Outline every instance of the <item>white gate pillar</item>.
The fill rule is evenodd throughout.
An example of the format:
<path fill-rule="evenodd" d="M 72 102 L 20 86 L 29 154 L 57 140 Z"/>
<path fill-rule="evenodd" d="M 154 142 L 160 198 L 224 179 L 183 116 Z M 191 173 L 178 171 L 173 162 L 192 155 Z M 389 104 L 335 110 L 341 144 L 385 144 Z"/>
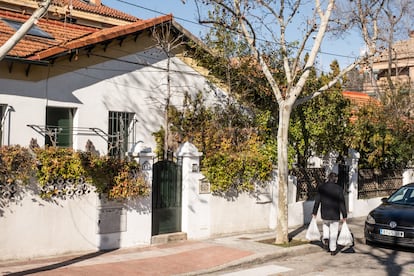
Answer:
<path fill-rule="evenodd" d="M 200 158 L 202 155 L 193 144 L 186 142 L 181 145 L 177 152 L 177 157 L 182 158 L 182 231 L 187 233 L 187 237 L 190 239 L 197 239 L 209 237 L 210 233 L 210 200 L 211 196 L 209 186 L 210 185 L 203 180 L 203 176 L 200 172 Z"/>
<path fill-rule="evenodd" d="M 129 152 L 129 156 L 137 161 L 140 165 L 140 167 L 145 176 L 146 180 L 147 180 L 148 184 L 152 186 L 152 178 L 153 174 L 152 167 L 153 169 L 154 158 L 155 154 L 154 153 L 150 147 L 146 147 L 142 142 L 137 142 L 139 143 L 135 144 L 131 152 Z"/>
<path fill-rule="evenodd" d="M 413 183 L 414 181 L 414 168 L 408 168 L 410 169 L 406 169 L 403 173 L 403 185 L 410 184 L 408 183 Z"/>
<path fill-rule="evenodd" d="M 347 162 L 349 166 L 349 182 L 348 195 L 347 193 L 348 199 L 348 212 L 349 212 L 348 216 L 352 218 L 352 214 L 354 211 L 354 207 L 358 199 L 358 163 L 360 156 L 359 152 L 356 151 L 351 149 L 350 151 L 349 149 L 349 157 L 347 161 Z"/>

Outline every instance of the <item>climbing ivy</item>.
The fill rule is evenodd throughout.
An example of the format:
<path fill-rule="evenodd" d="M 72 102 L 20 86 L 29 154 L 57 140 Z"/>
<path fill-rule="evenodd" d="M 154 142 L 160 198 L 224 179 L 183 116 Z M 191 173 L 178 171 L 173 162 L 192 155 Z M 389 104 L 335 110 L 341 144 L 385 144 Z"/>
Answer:
<path fill-rule="evenodd" d="M 36 164 L 34 161 L 33 156 L 29 149 L 17 145 L 15 146 L 6 146 L 0 147 L 0 183 L 6 184 L 6 185 L 14 183 L 14 182 L 27 183 L 34 174 L 36 166 Z"/>
<path fill-rule="evenodd" d="M 107 156 L 98 156 L 87 153 L 83 153 L 81 156 L 87 176 L 88 176 L 99 194 L 107 194 L 109 198 L 119 199 L 139 197 L 140 196 L 148 196 L 150 190 L 149 186 L 136 161 L 132 161 L 122 160 Z"/>
<path fill-rule="evenodd" d="M 226 103 L 208 107 L 200 93 L 192 98 L 187 94 L 184 103 L 184 109 L 180 111 L 174 108 L 169 111 L 172 135 L 182 142 L 190 141 L 204 154 L 201 163 L 203 175 L 210 181 L 212 191 L 218 193 L 224 193 L 230 190 L 245 191 L 252 191 L 257 183 L 265 182 L 270 179 L 276 154 L 276 143 L 272 138 L 267 125 L 270 118 L 270 113 L 259 113 L 255 114 L 230 101 Z M 176 140 L 170 143 L 170 149 L 175 151 Z M 161 129 L 156 135 L 162 133 Z"/>
<path fill-rule="evenodd" d="M 39 148 L 33 149 L 36 154 L 36 159 L 39 165 L 36 173 L 39 184 L 43 186 L 52 181 L 56 179 L 61 178 L 64 180 L 73 179 L 77 179 L 86 175 L 86 173 L 82 165 L 81 159 L 79 157 L 79 153 L 67 148 L 51 147 L 46 147 L 45 149 Z"/>
<path fill-rule="evenodd" d="M 46 199 L 64 194 L 69 195 L 67 191 L 80 185 L 90 184 L 96 188 L 96 192 L 107 195 L 109 198 L 122 199 L 132 198 L 142 196 L 148 196 L 150 190 L 145 178 L 138 164 L 134 161 L 122 160 L 106 156 L 99 156 L 86 152 L 75 151 L 67 148 L 51 147 L 42 148 L 38 147 L 30 149 L 19 146 L 4 146 L 0 148 L 0 184 L 4 185 L 19 184 L 23 185 L 28 183 L 31 177 L 36 177 L 37 183 L 39 187 L 40 196 Z M 78 187 L 76 191 L 80 191 Z"/>

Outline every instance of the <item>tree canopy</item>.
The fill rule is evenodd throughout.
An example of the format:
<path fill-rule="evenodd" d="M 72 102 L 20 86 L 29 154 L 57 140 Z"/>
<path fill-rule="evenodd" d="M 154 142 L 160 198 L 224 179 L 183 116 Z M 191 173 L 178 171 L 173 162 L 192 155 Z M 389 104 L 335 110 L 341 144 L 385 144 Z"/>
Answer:
<path fill-rule="evenodd" d="M 388 7 L 386 3 L 391 1 L 375 1 L 368 0 L 340 1 L 331 0 L 325 1 L 316 0 L 312 2 L 299 0 L 291 1 L 275 1 L 205 0 L 195 1 L 216 15 L 208 18 L 200 18 L 200 22 L 222 27 L 236 34 L 238 39 L 243 40 L 244 45 L 248 46 L 249 52 L 263 75 L 271 92 L 272 100 L 278 106 L 271 111 L 278 113 L 277 144 L 277 166 L 278 188 L 277 208 L 276 243 L 288 243 L 288 216 L 287 193 L 289 166 L 288 158 L 289 146 L 289 129 L 291 116 L 294 109 L 303 104 L 327 92 L 350 71 L 374 55 L 377 49 L 379 36 L 379 20 Z M 332 80 L 305 94 L 305 87 L 311 75 L 311 70 L 315 64 L 326 34 L 335 29 L 341 31 L 349 31 L 352 27 L 361 34 L 367 48 L 366 55 L 360 56 L 351 64 L 340 71 Z M 348 16 L 336 17 L 335 12 L 341 3 L 346 3 L 354 8 Z M 293 32 L 298 34 L 297 43 L 292 44 L 287 37 Z M 281 79 L 272 69 L 277 67 L 272 62 L 281 64 Z M 297 22 L 303 22 L 304 28 L 298 32 Z M 307 54 L 306 61 L 302 62 L 305 54 Z"/>

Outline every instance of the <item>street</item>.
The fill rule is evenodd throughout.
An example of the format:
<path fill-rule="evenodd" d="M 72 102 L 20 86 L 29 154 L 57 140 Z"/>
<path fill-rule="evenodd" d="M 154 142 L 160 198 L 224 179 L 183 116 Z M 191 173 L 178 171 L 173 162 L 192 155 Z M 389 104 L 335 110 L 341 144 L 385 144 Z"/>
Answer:
<path fill-rule="evenodd" d="M 321 248 L 321 252 L 305 255 L 278 259 L 259 265 L 248 267 L 244 267 L 236 270 L 217 273 L 213 275 L 230 276 L 236 275 L 241 276 L 247 275 L 264 276 L 278 275 L 283 276 L 310 275 L 349 275 L 380 276 L 385 275 L 389 276 L 408 275 L 414 275 L 414 250 L 402 249 L 395 250 L 390 248 L 375 246 L 371 246 L 360 243 L 351 248 L 345 248 L 340 252 L 334 256 L 330 255 Z"/>

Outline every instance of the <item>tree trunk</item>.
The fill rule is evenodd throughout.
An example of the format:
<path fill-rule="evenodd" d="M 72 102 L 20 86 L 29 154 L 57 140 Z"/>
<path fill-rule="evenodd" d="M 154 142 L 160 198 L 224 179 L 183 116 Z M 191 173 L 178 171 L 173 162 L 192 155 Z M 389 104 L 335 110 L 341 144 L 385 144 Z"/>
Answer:
<path fill-rule="evenodd" d="M 286 103 L 286 101 L 282 101 L 279 106 L 279 123 L 277 144 L 278 154 L 278 205 L 277 215 L 276 236 L 275 243 L 280 244 L 289 243 L 288 234 L 288 204 L 287 200 L 288 180 L 288 136 L 289 124 L 292 108 L 292 104 Z"/>

